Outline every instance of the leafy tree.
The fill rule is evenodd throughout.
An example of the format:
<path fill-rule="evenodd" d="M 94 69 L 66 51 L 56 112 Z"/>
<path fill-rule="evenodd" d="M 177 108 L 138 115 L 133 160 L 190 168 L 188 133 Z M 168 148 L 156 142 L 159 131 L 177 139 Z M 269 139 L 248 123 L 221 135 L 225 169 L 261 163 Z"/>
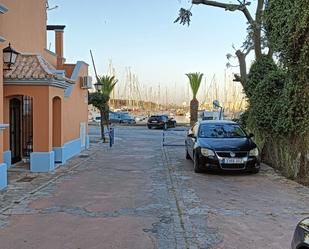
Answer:
<path fill-rule="evenodd" d="M 235 81 L 238 81 L 245 85 L 247 80 L 247 74 L 246 57 L 253 49 L 258 60 L 263 54 L 263 50 L 267 45 L 266 39 L 263 35 L 263 29 L 264 25 L 263 18 L 263 13 L 267 4 L 267 0 L 257 0 L 257 5 L 254 18 L 248 9 L 248 7 L 251 3 L 251 1 L 243 0 L 238 0 L 233 3 L 227 3 L 215 1 L 205 0 L 192 0 L 192 5 L 198 5 L 202 4 L 208 6 L 220 8 L 224 9 L 226 11 L 232 11 L 230 12 L 238 11 L 242 12 L 247 20 L 248 24 L 248 35 L 246 40 L 241 48 L 236 50 L 235 55 L 238 58 L 240 70 L 240 75 L 235 75 Z M 174 22 L 179 22 L 184 25 L 186 24 L 190 24 L 192 14 L 191 9 L 187 10 L 181 8 L 179 12 L 179 16 Z M 272 58 L 272 51 L 270 48 L 268 51 L 268 56 Z M 229 60 L 232 56 L 227 56 Z"/>
<path fill-rule="evenodd" d="M 104 142 L 105 142 L 104 126 L 104 122 L 108 128 L 109 122 L 109 105 L 110 95 L 112 92 L 115 86 L 118 81 L 115 77 L 116 76 L 109 76 L 105 75 L 107 76 L 99 76 L 97 77 L 98 83 L 102 84 L 102 88 L 100 91 L 91 93 L 89 95 L 89 104 L 91 104 L 98 108 L 100 112 L 101 120 L 100 124 L 101 126 L 101 137 Z"/>
<path fill-rule="evenodd" d="M 285 119 L 290 125 L 290 131 L 295 134 L 299 134 L 300 132 L 309 133 L 309 75 L 309 4 L 309 0 L 269 0 L 268 7 L 266 10 L 266 28 L 270 46 L 274 52 L 278 55 L 279 61 L 282 67 L 287 69 L 288 72 L 285 87 L 285 108 L 289 108 L 288 112 L 293 115 L 288 115 L 289 119 Z"/>
<path fill-rule="evenodd" d="M 297 178 L 303 182 L 306 178 L 309 185 L 309 65 L 309 0 L 256 0 L 257 6 L 254 19 L 247 7 L 251 3 L 246 0 L 234 0 L 234 3 L 228 3 L 204 0 L 192 0 L 192 4 L 201 4 L 224 9 L 228 11 L 239 11 L 244 14 L 248 22 L 248 36 L 241 49 L 235 51 L 240 65 L 240 77 L 235 76 L 243 85 L 249 104 L 248 110 L 242 116 L 241 121 L 250 130 L 256 133 L 255 137 L 262 150 L 262 156 L 264 160 L 279 169 L 287 176 Z M 190 10 L 182 10 L 177 20 L 184 24 L 189 23 L 192 14 Z M 253 49 L 255 53 L 255 60 L 248 75 L 245 58 Z M 228 54 L 228 59 L 234 56 Z"/>
<path fill-rule="evenodd" d="M 197 94 L 200 87 L 203 76 L 203 74 L 201 73 L 190 73 L 186 74 L 189 79 L 189 81 L 193 96 L 193 98 L 190 103 L 190 124 L 193 125 L 196 121 L 197 123 L 198 115 L 198 111 L 199 103 L 196 97 Z"/>

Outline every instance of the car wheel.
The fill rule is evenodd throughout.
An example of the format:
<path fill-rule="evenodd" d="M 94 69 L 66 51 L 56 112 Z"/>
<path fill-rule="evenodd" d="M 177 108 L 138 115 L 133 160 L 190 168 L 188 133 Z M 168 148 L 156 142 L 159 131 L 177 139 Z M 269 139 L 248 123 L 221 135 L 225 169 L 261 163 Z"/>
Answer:
<path fill-rule="evenodd" d="M 191 159 L 191 158 L 188 152 L 188 149 L 186 147 L 186 159 L 189 159 L 187 160 Z"/>
<path fill-rule="evenodd" d="M 200 165 L 196 154 L 194 152 L 193 164 L 194 162 L 194 172 L 197 173 L 201 173 L 202 171 L 200 167 Z"/>
<path fill-rule="evenodd" d="M 152 127 L 148 125 L 148 129 L 152 129 Z"/>

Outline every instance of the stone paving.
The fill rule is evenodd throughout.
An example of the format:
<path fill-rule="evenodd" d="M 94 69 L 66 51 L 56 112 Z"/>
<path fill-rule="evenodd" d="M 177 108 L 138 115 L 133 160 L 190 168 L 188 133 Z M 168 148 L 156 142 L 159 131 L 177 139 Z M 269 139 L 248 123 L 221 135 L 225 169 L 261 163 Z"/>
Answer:
<path fill-rule="evenodd" d="M 0 190 L 0 213 L 1 213 L 15 204 L 20 203 L 23 199 L 27 198 L 57 179 L 81 164 L 86 161 L 89 156 L 95 152 L 86 150 L 80 155 L 75 157 L 68 161 L 65 167 L 58 167 L 54 172 L 46 173 L 31 173 L 30 171 L 23 169 L 19 167 L 13 167 L 9 169 L 8 176 L 8 187 L 4 190 Z M 29 178 L 29 182 L 28 180 L 24 178 Z"/>
<path fill-rule="evenodd" d="M 49 249 L 123 248 L 138 249 L 166 248 L 187 249 L 225 248 L 230 249 L 257 248 L 270 248 L 277 249 L 288 248 L 294 228 L 298 220 L 309 215 L 309 189 L 284 178 L 263 164 L 262 173 L 255 175 L 246 174 L 236 175 L 208 174 L 194 174 L 191 161 L 184 159 L 184 147 L 161 147 L 162 130 L 148 130 L 144 127 L 118 127 L 116 131 L 115 147 L 111 148 L 106 144 L 92 143 L 90 151 L 85 152 L 90 157 L 75 157 L 64 167 L 60 167 L 53 173 L 48 174 L 30 175 L 36 177 L 30 182 L 24 183 L 16 181 L 25 175 L 15 176 L 7 191 L 1 193 L 0 232 L 0 249 L 36 248 Z M 91 133 L 93 141 L 97 141 L 96 135 L 100 132 L 94 128 Z"/>
<path fill-rule="evenodd" d="M 190 233 L 194 235 L 195 241 L 190 241 L 190 245 L 197 244 L 197 248 L 240 249 L 244 248 L 257 249 L 267 248 L 276 249 L 289 248 L 296 224 L 302 219 L 309 216 L 309 189 L 280 175 L 267 165 L 262 165 L 260 174 L 225 174 L 211 173 L 197 174 L 193 173 L 193 165 L 191 160 L 185 160 L 183 148 L 175 147 L 166 147 L 165 152 L 172 178 L 174 179 L 177 196 L 182 204 L 183 216 L 186 218 Z"/>

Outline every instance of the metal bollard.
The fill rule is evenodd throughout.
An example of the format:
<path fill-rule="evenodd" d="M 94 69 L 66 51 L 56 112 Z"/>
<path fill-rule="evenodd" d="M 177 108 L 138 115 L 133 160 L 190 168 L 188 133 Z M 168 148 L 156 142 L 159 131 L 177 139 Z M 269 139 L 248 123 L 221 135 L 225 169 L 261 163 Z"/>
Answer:
<path fill-rule="evenodd" d="M 164 146 L 165 142 L 165 132 L 163 131 L 162 145 Z"/>
<path fill-rule="evenodd" d="M 109 130 L 109 138 L 110 146 L 111 148 L 114 143 L 114 130 L 115 129 L 111 128 Z"/>

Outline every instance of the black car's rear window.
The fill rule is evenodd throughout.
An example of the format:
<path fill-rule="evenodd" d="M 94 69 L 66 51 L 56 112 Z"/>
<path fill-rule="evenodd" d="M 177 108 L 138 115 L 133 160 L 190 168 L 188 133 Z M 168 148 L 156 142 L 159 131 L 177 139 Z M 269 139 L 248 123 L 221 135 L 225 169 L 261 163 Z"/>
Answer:
<path fill-rule="evenodd" d="M 200 126 L 199 133 L 199 137 L 204 138 L 242 138 L 247 137 L 245 133 L 239 125 L 235 124 L 212 124 L 208 123 L 210 124 L 203 124 Z"/>
<path fill-rule="evenodd" d="M 152 120 L 162 120 L 163 119 L 162 116 L 153 116 L 149 117 L 150 122 Z"/>

